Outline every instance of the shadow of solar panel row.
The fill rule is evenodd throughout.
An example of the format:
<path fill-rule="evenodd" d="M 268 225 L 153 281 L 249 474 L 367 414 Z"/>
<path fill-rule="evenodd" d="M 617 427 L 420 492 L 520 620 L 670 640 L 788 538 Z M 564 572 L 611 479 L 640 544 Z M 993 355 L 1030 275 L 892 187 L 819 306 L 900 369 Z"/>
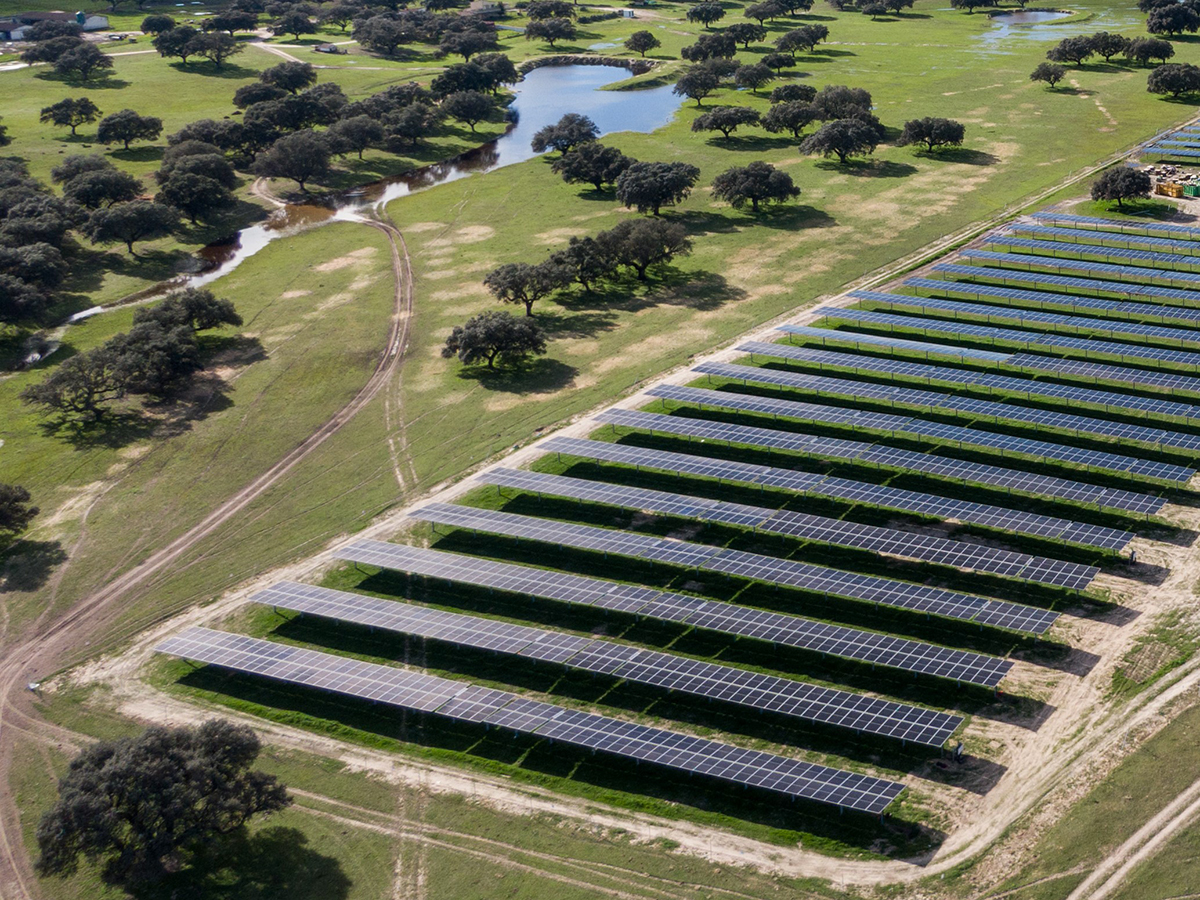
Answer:
<path fill-rule="evenodd" d="M 1166 504 L 1163 499 L 1149 495 L 1000 467 L 882 445 L 747 426 L 624 410 L 606 410 L 597 415 L 598 421 L 621 426 L 788 451 L 820 457 L 856 461 L 971 483 L 995 486 L 1006 490 L 1149 515 L 1158 512 Z M 672 385 L 664 385 L 651 389 L 651 396 L 702 406 L 786 415 L 773 409 L 790 401 L 760 402 L 762 398 Z"/>
<path fill-rule="evenodd" d="M 1182 253 L 1186 255 L 1194 255 L 1200 252 L 1200 241 L 1133 235 L 1111 232 L 1102 232 L 1091 229 L 1081 229 L 1041 225 L 1017 221 L 1009 224 L 1005 227 L 1010 231 L 1042 237 L 1061 238 L 1068 242 L 1077 241 L 1091 244 L 1101 240 L 1119 243 L 1131 248 L 1139 248 Z"/>
<path fill-rule="evenodd" d="M 1200 228 L 1184 225 L 1151 221 L 1127 220 L 1118 220 L 1107 218 L 1066 214 L 1050 211 L 1042 211 L 1031 214 L 1033 219 L 1080 225 L 1093 225 L 1099 230 L 1112 230 L 1117 231 L 1128 228 L 1167 234 L 1192 235 L 1200 241 Z"/>
<path fill-rule="evenodd" d="M 1010 321 L 1024 325 L 1028 323 L 1056 328 L 1069 328 L 1124 336 L 1132 335 L 1194 345 L 1200 343 L 1200 330 L 1119 320 L 969 302 L 961 300 L 860 291 L 851 291 L 849 296 L 862 300 L 908 309 L 933 310 L 950 315 L 982 318 L 989 321 Z M 1200 354 L 1196 359 L 1200 365 Z"/>
<path fill-rule="evenodd" d="M 1168 306 L 1145 301 L 1108 300 L 1074 294 L 1061 294 L 969 282 L 911 278 L 904 281 L 904 287 L 919 291 L 930 291 L 940 294 L 965 294 L 978 301 L 987 298 L 1033 304 L 1041 308 L 1057 308 L 1075 311 L 1094 311 L 1118 316 L 1127 315 L 1156 319 L 1160 321 L 1200 322 L 1200 307 Z"/>
<path fill-rule="evenodd" d="M 953 395 L 919 390 L 910 387 L 847 380 L 724 363 L 705 363 L 695 367 L 694 372 L 752 383 L 775 385 L 854 399 L 864 399 L 1024 423 L 1086 435 L 1102 436 L 1194 451 L 1200 448 L 1200 435 L 1168 432 L 1143 426 Z M 1042 457 L 1063 459 L 1094 468 L 1134 474 L 1180 483 L 1190 480 L 1196 470 L 1180 466 L 1100 451 L 1055 444 L 915 419 L 904 426 L 908 431 L 918 427 L 923 435 L 959 440 L 967 439 L 945 437 L 955 433 L 944 429 L 964 430 L 984 438 L 971 438 L 974 443 Z M 877 419 L 875 424 L 864 427 L 882 428 Z"/>
<path fill-rule="evenodd" d="M 946 263 L 933 266 L 931 271 L 941 274 L 949 274 L 975 278 L 985 278 L 991 281 L 1011 282 L 1076 289 L 1093 294 L 1099 292 L 1116 293 L 1131 297 L 1159 298 L 1174 300 L 1185 306 L 1200 306 L 1200 291 L 1167 286 L 1141 284 L 1062 275 L 1014 269 L 989 267 L 982 265 L 966 265 Z"/>
<path fill-rule="evenodd" d="M 775 792 L 787 796 L 873 813 L 882 813 L 904 788 L 901 784 L 765 753 L 517 697 L 510 693 L 291 646 L 200 628 L 191 628 L 155 647 L 158 652 L 272 680 L 464 721 L 494 725 L 585 748 Z"/>
<path fill-rule="evenodd" d="M 960 717 L 779 677 L 592 638 L 582 637 L 284 581 L 252 596 L 253 602 L 316 616 L 554 664 L 817 723 L 940 748 L 963 722 Z"/>
<path fill-rule="evenodd" d="M 679 475 L 689 475 L 770 487 L 952 520 L 1069 543 L 1115 551 L 1123 549 L 1132 538 L 1132 533 L 1042 515 L 830 476 L 618 444 L 567 437 L 553 437 L 541 445 L 545 451 L 657 470 Z"/>
<path fill-rule="evenodd" d="M 1153 154 L 1171 158 L 1200 158 L 1200 151 L 1195 151 L 1164 146 L 1160 143 L 1145 148 L 1144 153 Z"/>
<path fill-rule="evenodd" d="M 1046 332 L 1026 331 L 923 317 L 835 307 L 822 307 L 815 311 L 828 319 L 843 320 L 921 332 L 963 336 L 991 342 L 1003 342 L 1021 345 L 1025 349 L 1036 349 L 1049 352 L 1059 349 L 1068 349 L 1132 359 L 1147 359 L 1200 368 L 1200 355 L 1195 352 L 1123 343 L 1090 337 L 1076 337 Z"/>
<path fill-rule="evenodd" d="M 1136 282 L 1151 283 L 1164 280 L 1200 283 L 1200 273 L 1097 262 L 1059 257 L 1050 257 L 1027 254 L 988 251 L 965 248 L 960 251 L 960 256 L 987 261 L 999 265 L 1034 266 L 1068 271 L 1101 273 Z"/>
<path fill-rule="evenodd" d="M 786 325 L 778 329 L 789 334 L 828 341 L 874 347 L 884 347 L 939 356 L 946 356 L 999 363 L 1004 361 L 1012 354 L 969 348 L 954 347 L 933 343 L 905 340 L 886 336 L 840 332 L 829 329 L 804 326 Z"/>
<path fill-rule="evenodd" d="M 1054 357 L 1031 354 L 1015 354 L 1010 361 L 1013 366 L 1075 377 L 1118 382 L 1144 387 L 1151 387 L 1200 394 L 1200 378 L 1166 372 L 1152 371 L 1075 359 Z"/>
<path fill-rule="evenodd" d="M 1156 416 L 1167 415 L 1200 421 L 1200 406 L 1172 401 L 1160 398 L 1110 392 L 1013 376 L 908 361 L 763 342 L 748 342 L 738 346 L 738 350 L 747 353 L 813 363 L 861 373 L 878 373 L 936 382 L 1023 394 L 1029 397 L 1048 397 L 1101 406 L 1111 410 L 1130 410 Z"/>
<path fill-rule="evenodd" d="M 457 583 L 648 618 L 871 664 L 988 687 L 996 687 L 1013 665 L 1007 660 L 763 610 L 666 591 L 450 553 L 368 540 L 359 540 L 333 553 L 340 559 Z"/>
<path fill-rule="evenodd" d="M 1055 260 L 1059 253 L 1083 254 L 1100 257 L 1108 261 L 1122 261 L 1151 264 L 1153 271 L 1170 271 L 1170 278 L 1182 274 L 1195 274 L 1186 269 L 1181 273 L 1176 268 L 1200 265 L 1200 261 L 1192 256 L 1136 249 L 1111 247 L 1099 244 L 1074 243 L 1018 238 L 1004 232 L 994 232 L 979 238 L 983 243 L 1051 254 Z M 1044 258 L 1039 254 L 1029 254 L 1038 258 Z"/>
<path fill-rule="evenodd" d="M 481 476 L 487 483 L 543 494 L 579 499 L 663 515 L 673 515 L 766 531 L 816 543 L 866 550 L 886 555 L 968 569 L 1023 580 L 1081 590 L 1087 587 L 1098 572 L 1098 568 L 939 537 L 787 510 L 775 510 L 679 494 L 520 470 L 493 469 Z M 813 575 L 825 570 L 832 578 L 840 577 L 839 570 L 816 566 Z"/>
<path fill-rule="evenodd" d="M 615 530 L 585 526 L 489 510 L 434 504 L 413 511 L 412 518 L 434 523 L 597 552 L 720 573 L 827 595 L 1035 634 L 1045 633 L 1057 618 L 1057 613 L 931 587 L 821 567 L 764 555 Z"/>

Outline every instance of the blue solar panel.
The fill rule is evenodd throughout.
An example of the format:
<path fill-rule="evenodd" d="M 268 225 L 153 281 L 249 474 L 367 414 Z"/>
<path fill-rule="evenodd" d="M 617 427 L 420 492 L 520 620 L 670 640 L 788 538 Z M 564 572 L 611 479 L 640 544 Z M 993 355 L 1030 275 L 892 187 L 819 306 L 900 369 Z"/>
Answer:
<path fill-rule="evenodd" d="M 1125 260 L 1134 262 L 1156 264 L 1153 271 L 1160 272 L 1165 269 L 1200 265 L 1200 261 L 1192 256 L 1126 248 L 1110 247 L 1098 244 L 1073 243 L 1017 238 L 1004 232 L 995 232 L 981 237 L 983 243 L 1049 253 L 1057 260 L 1059 253 L 1096 256 L 1109 260 Z M 1178 273 L 1173 273 L 1170 277 L 1178 277 Z M 1040 254 L 1029 254 L 1040 258 Z"/>
<path fill-rule="evenodd" d="M 958 300 L 921 297 L 857 290 L 849 293 L 851 298 L 896 307 L 935 311 L 951 315 L 1006 321 L 1060 328 L 1153 338 L 1185 344 L 1200 344 L 1200 331 L 1189 329 L 1080 316 L 994 305 L 975 304 Z M 1200 354 L 1196 357 L 1200 365 Z"/>
<path fill-rule="evenodd" d="M 1042 237 L 1055 237 L 1092 244 L 1098 241 L 1108 241 L 1120 243 L 1132 247 L 1182 253 L 1186 255 L 1200 254 L 1200 241 L 1194 241 L 1097 231 L 1093 229 L 1079 229 L 1014 222 L 1007 226 L 1010 230 Z"/>
<path fill-rule="evenodd" d="M 1012 282 L 1075 289 L 1089 293 L 1115 293 L 1131 297 L 1135 296 L 1176 300 L 1187 306 L 1200 306 L 1200 292 L 1180 288 L 1101 280 L 1028 271 L 987 267 L 976 265 L 941 264 L 933 266 L 932 271 L 942 274 L 949 274 L 1005 283 Z"/>
<path fill-rule="evenodd" d="M 611 408 L 596 415 L 598 422 L 671 435 L 781 451 L 825 459 L 841 460 L 905 472 L 915 472 L 955 482 L 985 485 L 1011 492 L 1148 515 L 1159 512 L 1166 502 L 1159 497 L 1044 475 L 879 444 L 677 416 Z M 765 401 L 744 395 L 673 385 L 663 385 L 650 390 L 651 396 L 695 405 L 787 416 L 795 406 L 791 401 Z M 839 416 L 833 424 L 853 424 L 851 420 Z"/>
<path fill-rule="evenodd" d="M 1200 158 L 1200 151 L 1196 151 L 1166 147 L 1158 144 L 1145 148 L 1143 152 L 1162 156 L 1170 158 Z"/>
<path fill-rule="evenodd" d="M 1172 432 L 1136 425 L 935 392 L 918 390 L 911 387 L 842 379 L 749 366 L 720 363 L 705 363 L 694 368 L 697 373 L 762 384 L 769 384 L 838 396 L 875 400 L 885 403 L 958 413 L 985 419 L 1008 420 L 1080 434 L 1097 435 L 1192 451 L 1200 450 L 1200 435 Z M 1069 453 L 1074 461 L 1093 467 L 1142 475 L 1171 481 L 1186 482 L 1196 473 L 1190 468 L 1081 448 L 1050 445 L 1060 459 Z M 1030 451 L 1044 451 L 1046 441 L 1036 441 L 1027 445 Z M 992 436 L 1020 442 L 1024 439 L 1001 435 Z M 924 427 L 943 427 L 935 423 L 924 423 Z M 1026 444 L 1011 444 L 1014 449 Z"/>
<path fill-rule="evenodd" d="M 776 357 L 866 373 L 877 373 L 1023 394 L 1030 397 L 1052 397 L 1113 410 L 1133 410 L 1149 416 L 1169 416 L 1200 421 L 1200 406 L 1173 401 L 1160 397 L 1147 397 L 1134 394 L 1117 393 L 1021 377 L 934 365 L 780 344 L 749 342 L 738 346 L 742 352 Z"/>
<path fill-rule="evenodd" d="M 831 319 L 838 319 L 891 328 L 901 328 L 919 332 L 930 332 L 964 336 L 991 342 L 1015 343 L 1027 349 L 1053 350 L 1062 348 L 1082 351 L 1086 354 L 1096 354 L 1134 359 L 1148 359 L 1200 368 L 1200 353 L 1115 342 L 1092 338 L 1064 336 L 1049 333 L 1024 331 L 907 315 L 900 315 L 864 310 L 822 307 L 814 312 Z"/>
<path fill-rule="evenodd" d="M 1112 275 L 1129 280 L 1152 283 L 1157 280 L 1180 281 L 1191 283 L 1200 283 L 1200 272 L 1184 272 L 1063 258 L 1055 258 L 1025 254 L 995 252 L 968 248 L 960 251 L 960 255 L 1003 265 L 1033 266 L 1071 271 L 1094 272 Z"/>
<path fill-rule="evenodd" d="M 783 325 L 778 329 L 787 334 L 844 344 L 848 343 L 858 346 L 884 347 L 933 355 L 955 357 L 994 362 L 1002 362 L 1008 359 L 1011 354 L 968 348 L 954 347 L 926 342 L 912 341 L 883 336 L 838 331 L 831 329 L 791 325 Z"/>
<path fill-rule="evenodd" d="M 1019 368 L 1050 372 L 1074 377 L 1152 387 L 1177 392 L 1186 392 L 1200 394 L 1200 379 L 1174 373 L 1148 370 L 1033 354 L 1015 354 L 1012 358 L 1012 365 Z"/>
<path fill-rule="evenodd" d="M 929 291 L 938 294 L 964 294 L 979 300 L 995 299 L 1045 307 L 1065 308 L 1075 311 L 1093 311 L 1119 317 L 1129 315 L 1162 321 L 1200 322 L 1200 308 L 1168 306 L 1140 301 L 1108 300 L 1071 294 L 1062 294 L 970 282 L 912 278 L 904 280 L 904 287 L 919 291 Z"/>
<path fill-rule="evenodd" d="M 1167 234 L 1192 235 L 1200 241 L 1200 228 L 1192 226 L 1152 221 L 1145 221 L 1129 218 L 1117 219 L 1066 214 L 1050 211 L 1033 213 L 1033 218 L 1079 225 L 1091 225 L 1107 230 L 1119 230 L 1125 228 L 1135 228 L 1139 230 Z"/>

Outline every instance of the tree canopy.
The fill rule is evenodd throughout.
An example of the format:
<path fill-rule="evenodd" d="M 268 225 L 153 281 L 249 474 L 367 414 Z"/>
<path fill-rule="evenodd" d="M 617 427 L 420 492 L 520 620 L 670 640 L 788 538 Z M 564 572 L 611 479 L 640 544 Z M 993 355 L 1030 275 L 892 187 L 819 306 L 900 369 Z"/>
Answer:
<path fill-rule="evenodd" d="M 1124 52 L 1125 58 L 1140 65 L 1146 65 L 1155 60 L 1164 63 L 1175 55 L 1174 47 L 1169 41 L 1158 38 L 1134 38 Z"/>
<path fill-rule="evenodd" d="M 1065 38 L 1047 52 L 1046 57 L 1052 62 L 1061 63 L 1068 62 L 1079 66 L 1098 51 L 1095 42 L 1092 36 L 1081 35 Z"/>
<path fill-rule="evenodd" d="M 1144 171 L 1128 166 L 1120 166 L 1104 171 L 1091 185 L 1090 194 L 1094 201 L 1116 201 L 1118 207 L 1123 206 L 1123 201 L 1148 196 L 1152 187 L 1150 175 Z"/>
<path fill-rule="evenodd" d="M 1042 62 L 1030 73 L 1030 81 L 1038 81 L 1046 83 L 1050 88 L 1054 88 L 1066 75 L 1066 71 L 1064 67 L 1054 63 Z"/>
<path fill-rule="evenodd" d="M 553 48 L 557 41 L 571 41 L 576 39 L 577 33 L 575 26 L 571 19 L 563 17 L 555 17 L 529 23 L 525 30 L 525 39 L 530 40 L 543 40 Z"/>
<path fill-rule="evenodd" d="M 597 235 L 596 241 L 616 264 L 631 267 L 640 281 L 648 280 L 649 267 L 668 263 L 678 255 L 685 255 L 691 252 L 692 245 L 682 225 L 660 219 L 623 220 L 611 229 Z"/>
<path fill-rule="evenodd" d="M 616 148 L 604 146 L 597 141 L 588 141 L 565 153 L 552 164 L 553 172 L 561 175 L 566 183 L 585 183 L 593 185 L 598 192 L 604 185 L 614 183 L 623 172 L 636 162 L 622 153 Z"/>
<path fill-rule="evenodd" d="M 1190 7 L 1181 3 L 1176 3 L 1155 9 L 1148 16 L 1146 25 L 1147 29 L 1151 34 L 1172 36 L 1181 34 L 1185 32 L 1194 33 L 1200 28 L 1200 15 Z"/>
<path fill-rule="evenodd" d="M 686 163 L 638 162 L 626 169 L 617 180 L 617 197 L 623 205 L 636 208 L 640 212 L 652 212 L 655 216 L 659 215 L 662 206 L 678 204 L 689 195 L 699 176 L 699 168 Z"/>
<path fill-rule="evenodd" d="M 661 41 L 651 32 L 642 30 L 635 32 L 629 36 L 624 43 L 625 48 L 630 51 L 639 53 L 640 56 L 644 58 L 647 52 L 654 50 L 661 46 Z"/>
<path fill-rule="evenodd" d="M 738 43 L 748 50 L 750 43 L 764 41 L 767 35 L 767 31 L 762 25 L 758 25 L 748 22 L 742 22 L 729 25 L 723 30 Z"/>
<path fill-rule="evenodd" d="M 25 488 L 15 485 L 0 483 L 0 538 L 12 538 L 24 531 L 40 511 L 38 507 L 30 505 L 31 495 Z"/>
<path fill-rule="evenodd" d="M 534 319 L 528 317 L 514 318 L 509 312 L 492 310 L 473 317 L 461 326 L 455 326 L 442 349 L 441 353 L 444 358 L 457 358 L 466 365 L 485 363 L 489 369 L 494 369 L 497 362 L 512 364 L 532 356 L 546 353 L 546 340 L 544 332 Z"/>
<path fill-rule="evenodd" d="M 152 116 L 143 116 L 131 109 L 124 109 L 103 118 L 100 122 L 97 131 L 97 140 L 102 144 L 122 143 L 124 148 L 128 150 L 131 142 L 141 140 L 156 140 L 162 132 L 162 119 Z"/>
<path fill-rule="evenodd" d="M 536 132 L 531 142 L 532 149 L 536 154 L 551 151 L 566 153 L 578 145 L 598 139 L 600 132 L 595 123 L 587 116 L 575 113 L 568 113 L 553 125 L 546 126 Z"/>
<path fill-rule="evenodd" d="M 713 183 L 713 196 L 730 203 L 734 209 L 742 209 L 748 200 L 754 212 L 759 210 L 761 205 L 792 199 L 800 194 L 790 175 L 762 161 L 755 161 L 744 167 L 733 167 L 717 176 Z"/>
<path fill-rule="evenodd" d="M 757 94 L 759 88 L 764 86 L 775 80 L 775 75 L 768 66 L 762 63 L 741 65 L 734 74 L 734 80 L 738 87 L 751 89 L 753 93 Z"/>
<path fill-rule="evenodd" d="M 64 197 L 88 209 L 92 210 L 135 199 L 143 192 L 140 180 L 125 172 L 111 167 L 103 169 L 81 173 L 65 183 L 63 189 Z"/>
<path fill-rule="evenodd" d="M 790 132 L 794 137 L 799 138 L 803 129 L 816 120 L 816 115 L 810 103 L 800 100 L 794 100 L 773 104 L 762 119 L 762 124 L 765 130 L 772 133 Z"/>
<path fill-rule="evenodd" d="M 60 55 L 53 63 L 56 73 L 73 80 L 88 81 L 97 73 L 105 73 L 113 68 L 114 64 L 112 59 L 91 42 L 80 42 L 77 46 Z"/>
<path fill-rule="evenodd" d="M 739 127 L 745 125 L 755 125 L 759 123 L 760 117 L 756 111 L 744 106 L 716 106 L 695 118 L 692 123 L 691 130 L 696 132 L 705 131 L 720 131 L 726 139 Z"/>
<path fill-rule="evenodd" d="M 493 101 L 485 94 L 475 91 L 464 91 L 451 94 L 442 100 L 442 110 L 451 117 L 467 124 L 474 134 L 476 124 L 488 118 L 495 108 Z"/>
<path fill-rule="evenodd" d="M 259 78 L 261 82 L 292 94 L 296 94 L 314 85 L 317 80 L 317 72 L 314 66 L 309 63 L 297 61 L 286 61 L 261 71 Z"/>
<path fill-rule="evenodd" d="M 1157 67 L 1148 75 L 1147 90 L 1151 93 L 1169 95 L 1173 98 L 1200 91 L 1200 68 L 1190 64 L 1167 63 Z"/>
<path fill-rule="evenodd" d="M 724 17 L 725 12 L 720 2 L 714 2 L 714 0 L 706 0 L 706 2 L 697 3 L 689 8 L 686 13 L 687 21 L 702 23 L 706 30 L 713 24 Z"/>
<path fill-rule="evenodd" d="M 103 864 L 109 878 L 124 884 L 150 883 L 186 863 L 189 854 L 204 843 L 240 829 L 252 817 L 281 810 L 292 802 L 283 786 L 272 776 L 251 769 L 260 751 L 259 739 L 248 727 L 214 719 L 195 727 L 166 728 L 155 725 L 136 737 L 96 743 L 80 752 L 59 784 L 59 799 L 40 821 L 36 833 L 40 854 L 38 870 L 47 876 L 73 873 L 81 856 Z"/>
<path fill-rule="evenodd" d="M 526 316 L 531 316 L 534 303 L 566 285 L 572 276 L 564 267 L 550 259 L 540 264 L 510 263 L 499 266 L 486 276 L 483 283 L 494 296 L 503 303 L 523 304 Z"/>
<path fill-rule="evenodd" d="M 94 102 L 87 97 L 66 98 L 41 110 L 40 115 L 40 122 L 69 127 L 72 135 L 76 134 L 77 127 L 84 124 L 89 124 L 99 119 L 101 112 Z"/>
<path fill-rule="evenodd" d="M 696 100 L 697 106 L 702 106 L 702 100 L 718 88 L 719 80 L 717 76 L 709 71 L 693 66 L 683 72 L 674 85 L 672 90 L 674 94 Z"/>
<path fill-rule="evenodd" d="M 803 140 L 799 147 L 800 152 L 807 154 L 819 154 L 826 157 L 836 156 L 841 164 L 845 164 L 850 156 L 866 155 L 872 153 L 878 144 L 878 138 L 875 130 L 865 123 L 857 119 L 840 119 L 826 123 L 816 132 Z"/>
<path fill-rule="evenodd" d="M 945 118 L 930 117 L 906 121 L 898 145 L 922 144 L 929 153 L 944 147 L 961 146 L 965 136 L 965 127 L 957 121 Z"/>
<path fill-rule="evenodd" d="M 282 177 L 294 180 L 302 191 L 307 191 L 306 183 L 329 172 L 331 150 L 329 141 L 322 135 L 308 129 L 281 136 L 257 162 L 255 166 L 256 173 L 270 177 Z"/>
<path fill-rule="evenodd" d="M 737 54 L 737 43 L 732 35 L 725 32 L 712 33 L 701 34 L 693 44 L 683 47 L 680 53 L 683 59 L 693 62 L 701 62 L 711 59 L 731 59 Z"/>

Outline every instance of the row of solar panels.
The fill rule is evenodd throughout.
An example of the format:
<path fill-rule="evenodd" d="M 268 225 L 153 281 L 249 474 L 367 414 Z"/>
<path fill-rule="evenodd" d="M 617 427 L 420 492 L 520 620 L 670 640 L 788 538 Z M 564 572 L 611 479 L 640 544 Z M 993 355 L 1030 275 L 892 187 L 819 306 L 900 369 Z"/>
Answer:
<path fill-rule="evenodd" d="M 904 789 L 903 784 L 656 728 L 531 700 L 506 692 L 384 665 L 374 664 L 249 637 L 194 627 L 158 645 L 159 652 L 245 674 L 471 724 L 498 727 L 581 748 L 769 791 L 796 799 L 804 799 L 870 813 L 882 813 Z"/>

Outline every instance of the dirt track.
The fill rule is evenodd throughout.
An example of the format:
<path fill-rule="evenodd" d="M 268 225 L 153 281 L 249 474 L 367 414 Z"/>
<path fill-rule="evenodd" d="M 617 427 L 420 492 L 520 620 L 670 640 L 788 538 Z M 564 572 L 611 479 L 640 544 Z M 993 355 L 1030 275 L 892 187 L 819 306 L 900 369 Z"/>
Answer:
<path fill-rule="evenodd" d="M 367 222 L 389 236 L 396 278 L 395 309 L 386 349 L 373 374 L 355 398 L 289 454 L 224 503 L 192 529 L 101 590 L 81 600 L 69 612 L 17 646 L 8 648 L 0 669 L 0 779 L 5 779 L 13 750 L 14 732 L 34 733 L 42 727 L 32 710 L 23 684 L 44 672 L 52 671 L 81 654 L 93 635 L 103 634 L 116 616 L 121 599 L 215 532 L 338 431 L 391 383 L 405 355 L 414 300 L 410 264 L 402 235 L 388 222 Z M 1031 741 L 1024 752 L 1037 758 L 1011 760 L 1013 766 L 1031 765 L 986 799 L 994 811 L 973 827 L 956 831 L 939 853 L 935 864 L 922 868 L 898 861 L 884 863 L 838 860 L 802 850 L 781 854 L 778 849 L 724 834 L 716 851 L 735 864 L 759 864 L 765 869 L 852 883 L 911 881 L 966 860 L 992 844 L 1006 829 L 1052 791 L 1068 783 L 1067 768 L 1079 760 L 1109 753 L 1131 726 L 1149 721 L 1178 696 L 1200 684 L 1199 659 L 1173 673 L 1130 719 L 1103 721 L 1076 742 L 1076 751 L 1047 753 L 1045 741 Z M 19 819 L 9 792 L 4 792 L 0 809 L 0 897 L 33 899 L 37 892 L 20 839 Z M 686 824 L 669 823 L 615 811 L 614 819 L 640 836 L 657 833 L 680 841 L 683 850 L 701 855 L 715 851 L 706 831 Z M 878 284 L 1007 218 L 1008 211 L 942 239 L 852 285 Z M 183 704 L 150 709 L 129 696 L 129 709 L 149 719 L 187 717 Z M 295 746 L 322 744 L 320 740 L 297 730 L 262 728 L 272 739 Z M 1031 205 L 1068 185 L 1084 180 L 1114 159 L 1108 159 L 1023 202 Z M 583 807 L 546 793 L 537 806 L 583 816 Z M 393 756 L 358 752 L 373 768 L 403 775 Z M 317 570 L 328 558 L 323 554 L 290 569 L 290 576 Z M 371 531 L 381 535 L 395 530 L 403 515 L 403 510 L 378 523 Z M 323 742 L 322 752 L 345 759 L 351 751 L 333 741 Z M 439 780 L 459 785 L 466 776 L 453 770 L 437 770 Z M 403 483 L 402 445 L 393 447 L 397 478 Z M 512 789 L 498 783 L 488 789 L 500 803 Z M 1086 694 L 1075 700 L 1077 717 L 1086 717 Z M 1197 562 L 1181 556 L 1173 561 L 1194 570 Z M 1178 572 L 1188 576 L 1187 598 L 1198 572 Z M 527 458 L 536 454 L 536 444 L 517 456 Z M 240 589 L 228 602 L 239 601 L 246 593 Z M 487 779 L 469 779 L 473 785 L 488 784 Z M 603 818 L 602 814 L 587 812 L 587 819 Z M 131 657 L 145 650 L 145 640 Z M 521 801 L 528 809 L 528 796 L 521 795 Z"/>

